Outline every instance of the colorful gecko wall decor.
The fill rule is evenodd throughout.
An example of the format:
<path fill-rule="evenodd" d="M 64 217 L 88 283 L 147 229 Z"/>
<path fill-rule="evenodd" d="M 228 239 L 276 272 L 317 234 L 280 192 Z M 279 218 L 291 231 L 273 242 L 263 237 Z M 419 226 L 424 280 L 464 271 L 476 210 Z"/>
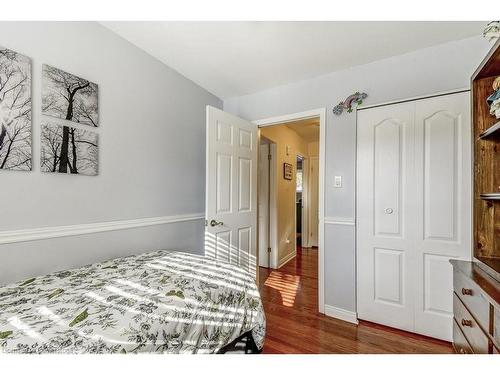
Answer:
<path fill-rule="evenodd" d="M 364 93 L 357 92 L 349 96 L 342 102 L 341 102 L 333 108 L 333 113 L 337 115 L 341 115 L 342 114 L 344 109 L 346 109 L 348 113 L 352 113 L 353 107 L 352 109 L 353 104 L 361 105 L 363 101 L 368 95 Z"/>
<path fill-rule="evenodd" d="M 500 39 L 500 21 L 492 21 L 487 24 L 487 25 L 483 32 L 483 36 L 490 41 L 496 41 L 499 37 Z"/>

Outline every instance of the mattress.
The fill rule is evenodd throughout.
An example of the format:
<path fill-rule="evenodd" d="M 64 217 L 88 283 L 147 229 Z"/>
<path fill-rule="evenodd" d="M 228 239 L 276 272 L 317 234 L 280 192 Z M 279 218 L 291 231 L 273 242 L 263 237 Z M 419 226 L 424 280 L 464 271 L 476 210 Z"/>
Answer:
<path fill-rule="evenodd" d="M 0 352 L 8 353 L 215 353 L 244 334 L 250 333 L 257 348 L 262 349 L 265 333 L 265 317 L 258 289 L 252 275 L 239 267 L 210 258 L 174 251 L 157 251 L 125 257 L 30 279 L 0 288 Z"/>

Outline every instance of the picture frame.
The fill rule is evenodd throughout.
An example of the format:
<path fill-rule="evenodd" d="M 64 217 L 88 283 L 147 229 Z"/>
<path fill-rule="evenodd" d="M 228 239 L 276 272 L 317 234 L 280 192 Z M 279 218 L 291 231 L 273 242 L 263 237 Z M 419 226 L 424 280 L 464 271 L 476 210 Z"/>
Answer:
<path fill-rule="evenodd" d="M 284 179 L 287 180 L 292 180 L 293 178 L 293 165 L 288 163 L 284 163 L 283 169 Z"/>
<path fill-rule="evenodd" d="M 0 46 L 0 166 L 0 170 L 25 171 L 32 171 L 32 75 L 31 71 L 32 67 L 32 63 L 30 58 L 7 48 Z"/>
<path fill-rule="evenodd" d="M 61 119 L 96 128 L 99 127 L 98 85 L 85 79 L 52 66 L 43 63 L 42 68 L 42 114 L 48 116 Z M 71 95 L 67 95 L 70 91 Z"/>

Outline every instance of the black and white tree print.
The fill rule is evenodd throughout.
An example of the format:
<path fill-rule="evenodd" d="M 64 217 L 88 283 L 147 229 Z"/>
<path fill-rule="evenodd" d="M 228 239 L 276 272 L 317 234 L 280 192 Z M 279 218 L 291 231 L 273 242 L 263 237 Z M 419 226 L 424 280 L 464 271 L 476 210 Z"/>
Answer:
<path fill-rule="evenodd" d="M 98 85 L 87 80 L 66 72 L 57 68 L 45 64 L 43 65 L 42 92 L 42 110 L 43 114 L 87 125 L 94 127 L 98 127 Z"/>
<path fill-rule="evenodd" d="M 54 172 L 63 173 L 80 174 L 92 176 L 98 174 L 98 136 L 96 133 L 77 128 L 47 123 L 42 125 L 41 138 L 41 170 L 44 172 Z M 68 144 L 67 148 L 63 147 L 65 140 L 65 134 L 68 134 Z M 66 167 L 61 165 L 66 162 Z"/>
<path fill-rule="evenodd" d="M 25 56 L 8 49 L 0 47 L 0 169 L 17 170 L 32 170 L 32 162 L 31 158 L 32 152 L 31 144 L 32 132 L 31 75 L 31 60 Z"/>

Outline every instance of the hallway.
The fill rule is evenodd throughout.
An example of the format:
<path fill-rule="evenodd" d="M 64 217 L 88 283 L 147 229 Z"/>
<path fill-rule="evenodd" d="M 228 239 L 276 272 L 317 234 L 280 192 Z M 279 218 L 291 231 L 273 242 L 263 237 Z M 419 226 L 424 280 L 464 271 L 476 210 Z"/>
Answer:
<path fill-rule="evenodd" d="M 297 256 L 278 270 L 272 270 L 265 268 L 259 268 L 260 291 L 264 306 L 267 322 L 267 333 L 263 353 L 373 353 L 420 353 L 424 354 L 437 353 L 453 353 L 451 344 L 441 341 L 383 326 L 372 323 L 361 321 L 358 326 L 318 313 L 318 252 L 317 248 L 303 249 L 297 246 Z"/>

